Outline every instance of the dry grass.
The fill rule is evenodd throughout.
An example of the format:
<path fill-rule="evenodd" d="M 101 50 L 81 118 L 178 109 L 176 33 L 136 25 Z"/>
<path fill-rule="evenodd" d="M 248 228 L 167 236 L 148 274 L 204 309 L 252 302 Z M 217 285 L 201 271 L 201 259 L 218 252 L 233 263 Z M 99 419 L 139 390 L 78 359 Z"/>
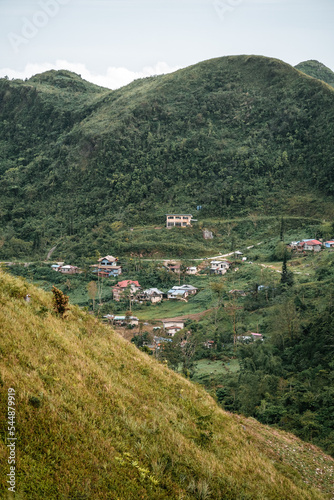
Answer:
<path fill-rule="evenodd" d="M 0 272 L 0 333 L 1 415 L 6 416 L 8 386 L 15 388 L 17 400 L 17 491 L 26 499 L 180 499 L 288 499 L 330 499 L 329 481 L 334 461 L 318 450 L 292 436 L 262 426 L 256 422 L 223 412 L 203 389 L 162 366 L 93 318 L 73 306 L 64 321 L 52 313 L 51 296 L 19 280 L 10 277 Z M 5 422 L 2 416 L 0 457 L 6 468 L 7 455 Z M 0 484 L 0 496 L 6 493 L 6 477 L 3 473 Z M 32 302 L 26 303 L 22 297 L 28 292 Z"/>

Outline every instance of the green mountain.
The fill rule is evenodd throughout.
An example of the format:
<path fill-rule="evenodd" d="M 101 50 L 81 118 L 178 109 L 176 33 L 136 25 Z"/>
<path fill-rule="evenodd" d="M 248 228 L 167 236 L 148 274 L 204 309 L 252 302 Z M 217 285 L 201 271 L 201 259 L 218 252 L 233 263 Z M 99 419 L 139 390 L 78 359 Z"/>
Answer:
<path fill-rule="evenodd" d="M 323 81 L 334 87 L 334 72 L 323 64 L 315 60 L 309 60 L 300 63 L 294 67 L 297 69 L 308 75 Z"/>
<path fill-rule="evenodd" d="M 97 87 L 66 71 L 48 72 L 26 81 L 0 79 L 0 246 L 0 259 L 41 252 L 41 256 L 60 239 L 69 239 L 74 255 L 86 253 L 75 248 L 84 240 L 94 239 L 98 227 L 100 238 L 113 233 L 112 223 L 119 221 L 126 225 L 163 224 L 166 211 L 184 211 L 192 213 L 198 204 L 203 207 L 201 216 L 244 216 L 251 211 L 269 215 L 283 212 L 294 215 L 326 216 L 319 206 L 319 200 L 332 200 L 334 185 L 333 171 L 334 91 L 321 81 L 310 78 L 282 61 L 258 56 L 233 56 L 206 61 L 171 74 L 138 80 L 123 88 L 113 91 Z"/>
<path fill-rule="evenodd" d="M 16 498 L 59 500 L 99 499 L 126 500 L 141 498 L 146 500 L 203 499 L 302 500 L 331 499 L 333 460 L 312 445 L 304 443 L 292 435 L 260 424 L 254 420 L 224 412 L 204 389 L 183 378 L 124 340 L 93 317 L 72 306 L 63 317 L 55 314 L 51 296 L 21 279 L 11 277 L 0 270 L 0 407 L 2 418 L 0 422 L 0 453 L 3 466 L 0 481 L 0 498 L 9 498 L 7 478 L 10 457 Z M 7 416 L 15 428 L 8 431 Z M 23 300 L 29 293 L 30 303 Z"/>

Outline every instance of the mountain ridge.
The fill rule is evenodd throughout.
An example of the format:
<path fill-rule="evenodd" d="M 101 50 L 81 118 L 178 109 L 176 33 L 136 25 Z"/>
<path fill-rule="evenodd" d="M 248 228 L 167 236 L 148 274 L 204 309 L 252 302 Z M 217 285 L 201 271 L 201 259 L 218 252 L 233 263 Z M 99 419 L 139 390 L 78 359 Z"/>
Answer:
<path fill-rule="evenodd" d="M 135 81 L 120 89 L 112 91 L 96 87 L 68 73 L 48 73 L 27 82 L 10 82 L 0 79 L 0 126 L 2 150 L 0 160 L 0 218 L 4 233 L 3 257 L 9 256 L 6 249 L 9 236 L 14 236 L 21 241 L 22 248 L 27 248 L 36 240 L 47 246 L 63 236 L 91 232 L 97 225 L 121 221 L 129 226 L 161 223 L 167 211 L 191 211 L 201 204 L 204 216 L 241 215 L 257 210 L 272 215 L 283 210 L 294 215 L 305 214 L 305 204 L 289 203 L 296 197 L 310 192 L 316 198 L 332 199 L 334 193 L 332 137 L 333 137 L 334 97 L 333 89 L 321 81 L 311 78 L 284 62 L 260 56 L 229 56 L 202 62 L 174 73 Z M 58 88 L 48 83 L 60 80 Z"/>

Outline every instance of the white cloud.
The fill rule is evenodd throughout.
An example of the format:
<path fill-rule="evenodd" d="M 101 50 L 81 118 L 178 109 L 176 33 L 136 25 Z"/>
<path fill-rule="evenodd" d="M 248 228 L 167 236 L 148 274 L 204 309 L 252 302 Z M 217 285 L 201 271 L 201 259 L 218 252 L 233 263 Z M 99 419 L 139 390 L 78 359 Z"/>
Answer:
<path fill-rule="evenodd" d="M 136 72 L 123 67 L 108 67 L 105 74 L 98 74 L 92 73 L 83 63 L 73 63 L 63 60 L 57 60 L 55 64 L 48 63 L 36 64 L 28 63 L 22 71 L 13 70 L 9 68 L 0 68 L 0 77 L 8 76 L 8 78 L 21 79 L 29 78 L 34 75 L 53 69 L 58 70 L 65 69 L 80 74 L 83 79 L 101 86 L 113 89 L 119 88 L 138 78 L 142 78 L 154 75 L 170 73 L 180 68 L 178 66 L 172 67 L 164 62 L 159 62 L 152 66 L 147 66 Z"/>

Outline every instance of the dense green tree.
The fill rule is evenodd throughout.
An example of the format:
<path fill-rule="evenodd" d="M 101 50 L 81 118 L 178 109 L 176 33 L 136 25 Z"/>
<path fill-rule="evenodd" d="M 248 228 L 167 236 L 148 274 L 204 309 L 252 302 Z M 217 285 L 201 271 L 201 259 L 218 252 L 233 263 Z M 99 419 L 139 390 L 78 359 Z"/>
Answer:
<path fill-rule="evenodd" d="M 294 281 L 293 277 L 293 273 L 287 269 L 287 264 L 288 254 L 286 248 L 283 255 L 282 271 L 281 278 L 281 284 L 287 286 L 291 287 L 293 285 Z"/>

